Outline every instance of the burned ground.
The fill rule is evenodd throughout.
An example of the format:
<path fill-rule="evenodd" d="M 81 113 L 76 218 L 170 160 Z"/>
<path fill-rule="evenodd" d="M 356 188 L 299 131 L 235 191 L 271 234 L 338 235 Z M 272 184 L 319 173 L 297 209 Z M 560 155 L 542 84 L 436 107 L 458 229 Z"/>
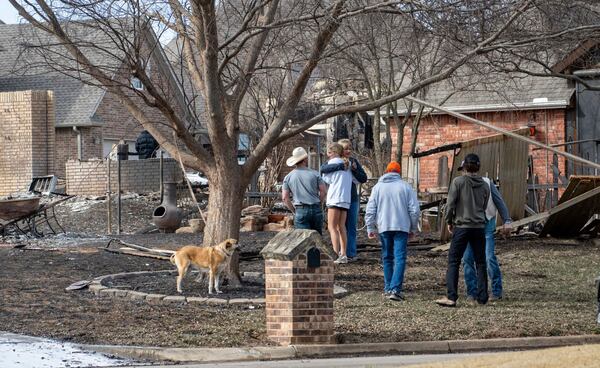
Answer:
<path fill-rule="evenodd" d="M 595 321 L 596 306 L 594 280 L 599 274 L 600 247 L 592 241 L 577 242 L 525 237 L 498 242 L 497 251 L 504 276 L 506 300 L 482 307 L 462 304 L 457 309 L 444 309 L 434 305 L 433 300 L 445 293 L 446 254 L 410 249 L 405 284 L 407 301 L 401 302 L 386 301 L 381 294 L 383 278 L 377 248 L 363 247 L 360 262 L 339 266 L 336 270 L 336 284 L 348 289 L 350 294 L 335 301 L 335 331 L 339 343 L 353 343 L 533 336 L 575 335 L 600 333 Z M 0 248 L 0 325 L 4 331 L 55 338 L 82 343 L 166 346 L 179 347 L 202 346 L 212 347 L 270 345 L 266 335 L 264 310 L 262 306 L 248 305 L 223 307 L 193 304 L 149 304 L 144 301 L 114 298 L 101 298 L 86 290 L 65 291 L 65 287 L 77 281 L 108 274 L 137 271 L 175 269 L 168 261 L 110 253 L 101 249 L 108 239 L 81 235 L 78 239 L 72 235 L 68 237 L 52 237 L 28 243 L 24 248 L 14 249 L 10 243 Z M 120 236 L 126 241 L 151 247 L 173 249 L 185 244 L 199 244 L 201 236 L 185 234 L 130 234 Z M 66 208 L 59 209 L 68 232 L 91 233 L 102 231 L 101 214 L 89 207 L 76 213 Z M 263 261 L 254 256 L 275 233 L 241 233 L 242 253 L 250 256 L 240 264 L 240 271 L 263 271 Z M 131 279 L 125 287 L 148 292 L 162 291 L 175 296 L 175 279 L 172 275 L 154 283 L 143 277 Z M 124 210 L 144 214 L 148 205 L 133 198 Z M 195 284 L 191 276 L 183 291 L 192 295 L 207 287 Z M 149 218 L 137 215 L 138 225 L 127 224 L 124 229 L 140 228 L 149 223 Z M 236 291 L 225 285 L 225 294 L 235 298 Z M 97 221 L 91 225 L 80 219 Z M 361 237 L 362 246 L 368 242 Z"/>

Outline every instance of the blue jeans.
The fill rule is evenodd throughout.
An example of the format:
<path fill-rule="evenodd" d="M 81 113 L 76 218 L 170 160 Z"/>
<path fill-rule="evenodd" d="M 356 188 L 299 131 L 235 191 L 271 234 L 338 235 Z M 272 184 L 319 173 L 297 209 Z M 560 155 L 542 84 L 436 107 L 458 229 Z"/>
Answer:
<path fill-rule="evenodd" d="M 323 219 L 323 212 L 320 204 L 316 204 L 312 205 L 305 205 L 299 206 L 295 208 L 294 225 L 295 229 L 310 229 L 315 230 L 322 235 Z"/>
<path fill-rule="evenodd" d="M 356 257 L 357 253 L 357 225 L 359 213 L 359 199 L 357 198 L 356 200 L 352 201 L 347 213 L 346 223 L 347 235 L 347 246 L 346 253 L 348 257 Z"/>
<path fill-rule="evenodd" d="M 402 291 L 406 261 L 408 234 L 407 232 L 397 231 L 388 231 L 379 234 L 382 247 L 382 259 L 384 274 L 384 291 L 387 292 L 403 292 Z"/>
<path fill-rule="evenodd" d="M 485 248 L 485 252 L 488 276 L 491 282 L 491 291 L 493 296 L 498 297 L 502 297 L 502 277 L 498 261 L 495 254 L 495 242 L 494 235 L 496 224 L 496 219 L 495 217 L 487 222 L 485 229 L 485 237 L 486 243 Z M 472 249 L 468 246 L 462 259 L 464 271 L 464 276 L 467 294 L 469 296 L 476 297 L 477 293 L 477 279 L 476 275 L 475 262 Z"/>

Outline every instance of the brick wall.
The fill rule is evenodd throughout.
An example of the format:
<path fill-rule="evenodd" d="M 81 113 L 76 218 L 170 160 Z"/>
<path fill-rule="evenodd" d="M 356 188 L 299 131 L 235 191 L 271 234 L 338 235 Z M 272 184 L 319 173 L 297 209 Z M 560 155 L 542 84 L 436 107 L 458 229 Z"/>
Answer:
<path fill-rule="evenodd" d="M 66 166 L 67 193 L 73 195 L 102 195 L 106 194 L 107 176 L 106 160 L 95 159 L 97 160 L 81 161 L 73 160 L 67 161 Z M 122 192 L 147 193 L 158 191 L 160 187 L 159 159 L 149 159 L 147 160 L 133 160 L 121 161 L 121 188 Z M 164 159 L 163 164 L 163 169 L 164 181 L 179 181 L 183 179 L 179 163 L 173 159 Z M 111 191 L 116 193 L 117 187 L 117 161 L 111 161 Z"/>
<path fill-rule="evenodd" d="M 422 122 L 418 132 L 417 148 L 421 151 L 428 150 L 443 145 L 492 135 L 496 133 L 478 125 L 457 119 L 448 115 L 430 115 Z M 550 145 L 565 142 L 565 111 L 558 109 L 535 111 L 536 134 L 534 138 L 542 143 Z M 507 112 L 489 112 L 466 115 L 482 121 L 492 123 L 496 126 L 508 130 L 512 130 L 526 126 L 528 122 L 533 115 L 534 111 L 511 111 Z M 419 190 L 425 190 L 437 187 L 438 165 L 439 158 L 444 155 L 448 157 L 448 163 L 450 170 L 452 165 L 452 150 L 443 153 L 427 156 L 419 160 Z M 530 146 L 530 152 L 534 159 L 534 169 L 539 178 L 541 183 L 552 182 L 552 169 L 546 164 L 546 150 L 533 150 L 534 147 Z M 403 153 L 408 154 L 410 150 L 410 144 L 412 129 L 409 123 L 404 133 Z M 565 159 L 559 158 L 559 168 L 561 175 L 565 175 Z M 396 130 L 395 125 L 391 125 L 392 135 L 395 136 Z M 549 154 L 549 164 L 552 164 L 552 154 Z M 396 146 L 394 143 L 392 157 L 395 155 Z"/>
<path fill-rule="evenodd" d="M 2 147 L 2 155 L 0 155 L 0 196 L 26 190 L 33 176 L 44 176 L 54 173 L 54 150 L 55 140 L 54 101 L 52 92 L 42 91 L 20 91 L 0 93 L 0 143 Z"/>
<path fill-rule="evenodd" d="M 132 116 L 117 96 L 107 92 L 104 96 L 95 114 L 106 124 L 102 128 L 102 135 L 104 139 L 135 141 L 137 137 L 143 128 L 137 119 Z M 179 116 L 183 116 L 186 114 L 180 109 L 180 105 L 175 98 L 176 94 L 170 81 L 161 68 L 161 62 L 154 53 L 150 62 L 150 66 L 147 71 L 155 86 L 166 99 Z M 145 117 L 154 123 L 158 123 L 158 128 L 169 138 L 173 138 L 173 131 L 168 126 L 168 122 L 164 115 L 159 109 L 150 107 L 138 96 L 132 91 L 127 91 L 128 95 L 144 113 Z M 130 77 L 130 71 L 125 67 L 120 70 L 121 77 L 123 81 L 127 81 Z M 142 52 L 148 52 L 147 49 Z"/>
<path fill-rule="evenodd" d="M 281 345 L 300 344 L 325 344 L 334 343 L 333 289 L 334 277 L 334 268 L 333 261 L 325 254 L 321 252 L 321 266 L 317 268 L 307 268 L 306 255 L 300 255 L 294 261 L 288 261 L 269 259 L 265 259 L 265 271 L 267 335 L 274 341 Z"/>
<path fill-rule="evenodd" d="M 117 96 L 107 92 L 103 96 L 95 113 L 96 117 L 105 124 L 100 127 L 78 127 L 82 137 L 82 155 L 81 160 L 85 161 L 96 158 L 103 158 L 103 140 L 122 140 L 134 142 L 143 128 L 136 118 L 130 113 Z M 77 133 L 70 128 L 57 128 L 57 140 L 56 159 L 57 165 L 56 176 L 65 177 L 65 165 L 68 160 L 77 160 Z M 181 112 L 177 110 L 179 105 L 174 98 L 175 94 L 168 81 L 159 68 L 157 59 L 153 58 L 150 75 L 159 90 L 172 102 L 171 106 L 182 116 Z M 161 130 L 170 138 L 172 134 L 172 130 L 166 127 L 166 118 L 158 109 L 150 107 L 130 90 L 129 95 L 150 121 L 160 123 Z M 120 72 L 124 82 L 130 78 L 129 73 L 124 67 Z"/>
<path fill-rule="evenodd" d="M 56 129 L 56 150 L 55 154 L 56 160 L 56 164 L 55 175 L 61 178 L 66 178 L 66 163 L 70 160 L 77 160 L 78 156 L 77 135 L 81 134 L 81 158 L 83 161 L 97 158 L 102 158 L 102 129 L 98 127 L 78 127 L 76 132 L 72 127 L 60 127 Z"/>

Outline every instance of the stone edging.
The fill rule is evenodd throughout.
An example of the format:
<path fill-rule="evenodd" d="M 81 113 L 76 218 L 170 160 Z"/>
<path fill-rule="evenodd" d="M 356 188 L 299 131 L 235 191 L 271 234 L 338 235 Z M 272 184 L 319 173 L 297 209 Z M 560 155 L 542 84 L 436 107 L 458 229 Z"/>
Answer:
<path fill-rule="evenodd" d="M 121 273 L 106 275 L 94 278 L 87 288 L 97 296 L 106 297 L 115 297 L 126 298 L 134 300 L 144 300 L 150 303 L 156 304 L 169 303 L 185 303 L 215 305 L 235 305 L 258 304 L 265 304 L 265 298 L 244 298 L 210 297 L 189 297 L 178 295 L 171 295 L 147 293 L 137 291 L 112 288 L 105 286 L 105 282 L 117 279 L 125 279 L 140 275 L 159 274 L 168 274 L 177 275 L 177 270 L 164 270 L 160 271 L 144 271 Z M 349 293 L 345 289 L 335 286 L 334 293 L 334 297 L 341 297 Z M 263 273 L 255 272 L 244 272 L 242 276 L 249 277 L 261 277 Z"/>
<path fill-rule="evenodd" d="M 161 271 L 143 271 L 112 274 L 94 278 L 87 288 L 96 295 L 104 297 L 117 297 L 126 298 L 134 300 L 144 300 L 150 303 L 158 304 L 167 303 L 185 303 L 215 305 L 234 305 L 261 304 L 265 304 L 265 298 L 234 298 L 212 297 L 189 297 L 178 295 L 171 295 L 147 293 L 138 291 L 117 289 L 104 286 L 107 281 L 118 279 L 125 279 L 140 275 L 161 274 L 177 274 L 177 270 L 165 270 Z M 260 273 L 252 273 L 246 272 L 243 276 L 260 276 Z"/>

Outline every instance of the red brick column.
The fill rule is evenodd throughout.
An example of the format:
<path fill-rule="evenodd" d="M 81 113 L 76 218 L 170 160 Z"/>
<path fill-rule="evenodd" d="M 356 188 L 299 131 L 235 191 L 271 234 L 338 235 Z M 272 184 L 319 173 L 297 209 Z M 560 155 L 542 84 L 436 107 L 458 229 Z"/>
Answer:
<path fill-rule="evenodd" d="M 292 261 L 269 259 L 265 259 L 267 336 L 281 345 L 300 344 L 325 344 L 334 343 L 333 293 L 334 275 L 334 266 L 333 261 L 326 253 L 321 253 L 321 267 L 313 268 L 307 268 L 306 254 L 300 254 Z"/>

